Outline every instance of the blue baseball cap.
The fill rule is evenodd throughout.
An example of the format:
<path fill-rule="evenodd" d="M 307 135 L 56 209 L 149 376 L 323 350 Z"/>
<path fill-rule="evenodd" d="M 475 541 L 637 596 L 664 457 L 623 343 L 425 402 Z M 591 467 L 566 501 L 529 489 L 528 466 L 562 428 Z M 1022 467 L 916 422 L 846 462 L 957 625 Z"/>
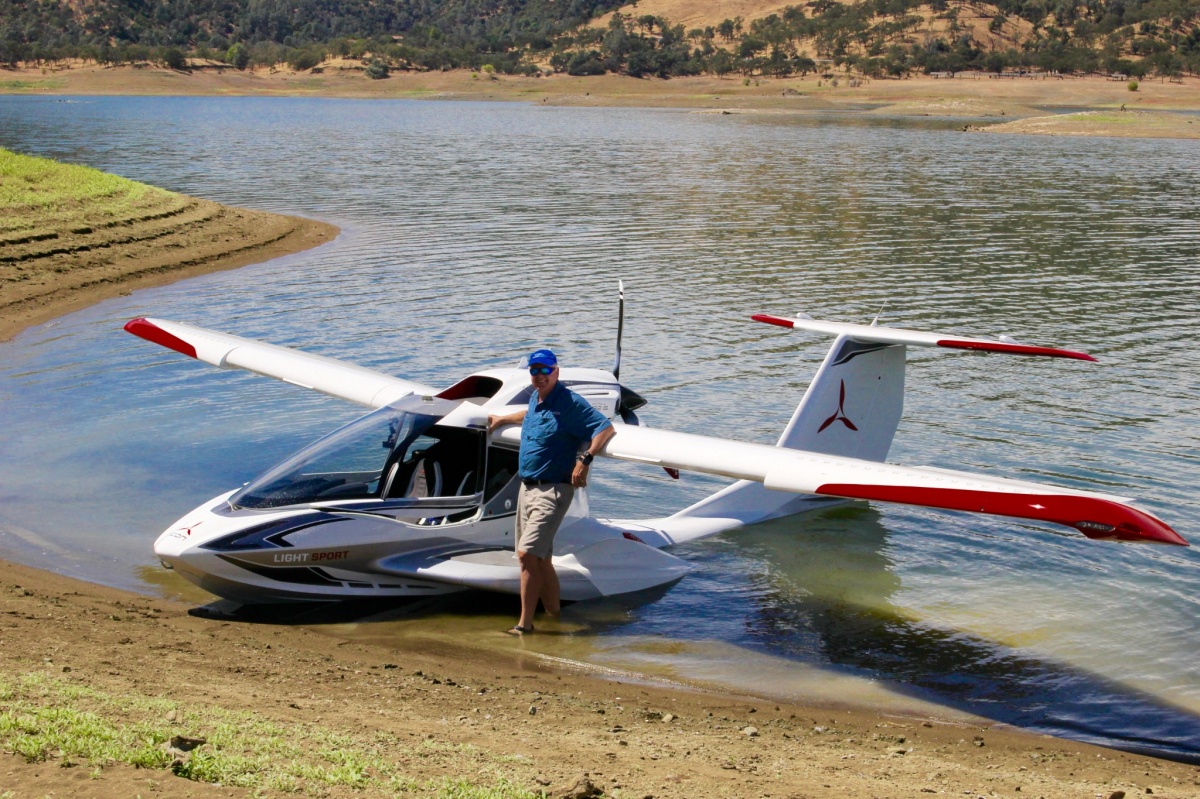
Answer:
<path fill-rule="evenodd" d="M 539 349 L 531 354 L 528 359 L 529 366 L 542 365 L 553 367 L 557 367 L 557 358 L 553 352 L 547 349 Z"/>

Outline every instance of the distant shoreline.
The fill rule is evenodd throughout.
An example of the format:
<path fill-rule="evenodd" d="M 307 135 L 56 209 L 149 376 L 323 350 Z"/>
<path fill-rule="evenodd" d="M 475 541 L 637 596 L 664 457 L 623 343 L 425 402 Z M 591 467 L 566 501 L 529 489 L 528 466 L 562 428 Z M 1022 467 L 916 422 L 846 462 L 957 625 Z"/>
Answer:
<path fill-rule="evenodd" d="M 1077 116 L 1027 128 L 1009 125 L 1000 132 L 1141 137 L 1200 138 L 1199 125 L 1180 112 L 1200 112 L 1200 78 L 1189 77 L 1173 81 L 1153 79 L 1139 81 L 1137 91 L 1130 91 L 1129 82 L 1097 76 L 1058 76 L 1000 77 L 974 73 L 894 79 L 870 79 L 841 75 L 829 81 L 817 75 L 785 78 L 700 76 L 665 79 L 609 75 L 580 77 L 558 74 L 541 77 L 489 76 L 465 70 L 438 72 L 396 72 L 381 81 L 366 78 L 358 62 L 335 62 L 316 71 L 208 69 L 181 72 L 153 66 L 102 67 L 77 62 L 64 69 L 0 69 L 0 94 L 35 96 L 78 95 L 261 96 L 512 101 L 561 106 L 690 108 L 700 111 L 742 113 L 797 113 L 834 112 L 970 119 L 972 132 L 1018 119 L 1060 117 L 1059 110 L 1127 113 L 1118 123 Z"/>

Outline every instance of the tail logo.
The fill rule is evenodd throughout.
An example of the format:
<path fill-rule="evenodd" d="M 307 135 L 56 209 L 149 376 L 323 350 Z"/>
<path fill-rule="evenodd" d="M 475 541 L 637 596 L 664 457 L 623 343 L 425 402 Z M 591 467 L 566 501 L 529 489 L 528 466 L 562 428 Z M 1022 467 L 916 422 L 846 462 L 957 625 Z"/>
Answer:
<path fill-rule="evenodd" d="M 837 411 L 822 423 L 817 432 L 820 433 L 836 421 L 840 421 L 849 429 L 857 432 L 858 428 L 849 420 L 844 411 L 845 390 L 844 379 L 840 384 L 840 389 L 839 402 Z"/>

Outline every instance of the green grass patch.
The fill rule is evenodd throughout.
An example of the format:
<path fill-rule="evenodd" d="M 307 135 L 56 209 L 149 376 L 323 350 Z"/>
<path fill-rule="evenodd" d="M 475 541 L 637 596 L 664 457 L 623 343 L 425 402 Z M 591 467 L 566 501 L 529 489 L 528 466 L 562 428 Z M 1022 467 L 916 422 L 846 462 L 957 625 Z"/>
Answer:
<path fill-rule="evenodd" d="M 536 799 L 543 796 L 516 785 L 501 770 L 499 760 L 472 747 L 427 740 L 409 742 L 384 732 L 352 734 L 309 723 L 283 724 L 249 711 L 224 709 L 210 704 L 186 706 L 167 698 L 109 693 L 35 672 L 0 679 L 0 749 L 11 751 L 30 762 L 55 761 L 62 765 L 86 765 L 96 769 L 116 762 L 149 769 L 172 769 L 176 775 L 201 782 L 319 796 L 338 786 L 354 789 L 365 797 L 402 795 L 456 799 Z M 205 739 L 186 762 L 176 764 L 166 745 L 175 735 Z M 413 778 L 413 763 L 425 774 L 451 765 L 450 771 L 478 774 L 477 780 Z M 176 722 L 166 720 L 172 710 Z"/>
<path fill-rule="evenodd" d="M 19 154 L 0 148 L 0 234 L 39 234 L 47 232 L 70 232 L 113 221 L 128 220 L 153 210 L 181 206 L 188 200 L 183 196 L 84 166 L 65 164 L 52 160 Z"/>
<path fill-rule="evenodd" d="M 63 88 L 66 82 L 61 79 L 23 80 L 18 79 L 16 80 L 0 81 L 0 92 L 22 92 Z"/>
<path fill-rule="evenodd" d="M 1109 125 L 1128 125 L 1135 124 L 1138 120 L 1137 114 L 1115 111 L 1094 111 L 1063 115 L 1054 119 L 1066 123 L 1085 123 Z"/>
<path fill-rule="evenodd" d="M 70 203 L 99 201 L 105 203 L 122 200 L 136 200 L 147 193 L 161 190 L 88 167 L 65 164 L 48 159 L 22 155 L 0 148 L 0 210 L 26 208 L 52 208 Z"/>

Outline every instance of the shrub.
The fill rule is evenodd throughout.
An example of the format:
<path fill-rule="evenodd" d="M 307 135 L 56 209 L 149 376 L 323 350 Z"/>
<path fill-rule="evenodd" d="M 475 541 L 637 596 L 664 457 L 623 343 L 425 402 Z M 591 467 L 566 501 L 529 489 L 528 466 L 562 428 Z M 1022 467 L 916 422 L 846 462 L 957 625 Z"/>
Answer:
<path fill-rule="evenodd" d="M 244 70 L 248 66 L 250 59 L 250 54 L 247 48 L 241 43 L 236 43 L 227 49 L 225 61 L 239 70 Z"/>
<path fill-rule="evenodd" d="M 295 71 L 300 72 L 310 70 L 318 65 L 324 59 L 324 53 L 318 50 L 310 50 L 306 49 L 297 52 L 293 54 L 288 63 Z"/>
<path fill-rule="evenodd" d="M 1130 80 L 1127 85 L 1128 90 L 1132 92 L 1138 91 L 1139 85 L 1138 80 Z"/>
<path fill-rule="evenodd" d="M 161 60 L 170 69 L 182 71 L 187 69 L 188 65 L 188 61 L 180 49 L 173 47 L 168 47 L 162 53 Z"/>
<path fill-rule="evenodd" d="M 387 78 L 389 75 L 389 67 L 385 62 L 378 58 L 373 58 L 366 68 L 365 73 L 367 77 L 375 80 Z"/>
<path fill-rule="evenodd" d="M 576 52 L 570 59 L 567 65 L 567 73 L 574 76 L 603 75 L 607 71 L 595 51 Z"/>

